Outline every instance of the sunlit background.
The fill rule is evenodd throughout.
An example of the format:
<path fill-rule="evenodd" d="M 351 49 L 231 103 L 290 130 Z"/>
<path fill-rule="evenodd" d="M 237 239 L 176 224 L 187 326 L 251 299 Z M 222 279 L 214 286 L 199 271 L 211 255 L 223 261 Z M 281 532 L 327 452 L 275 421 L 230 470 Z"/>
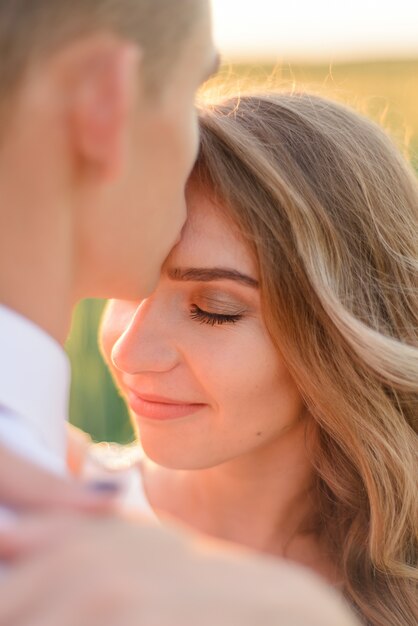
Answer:
<path fill-rule="evenodd" d="M 294 0 L 290 3 L 283 0 L 212 0 L 215 38 L 223 59 L 223 68 L 211 87 L 216 91 L 220 82 L 232 88 L 246 89 L 250 84 L 267 84 L 269 88 L 308 89 L 348 103 L 383 124 L 411 159 L 418 171 L 418 0 Z M 78 307 L 67 349 L 73 364 L 73 383 L 71 401 L 71 421 L 91 433 L 94 439 L 128 442 L 133 436 L 123 403 L 116 393 L 97 350 L 97 328 L 103 303 L 99 301 L 86 301 Z"/>
<path fill-rule="evenodd" d="M 212 0 L 215 35 L 216 40 L 221 50 L 227 57 L 244 59 L 252 61 L 256 58 L 293 61 L 334 61 L 361 59 L 382 59 L 418 56 L 418 1 L 411 0 L 295 0 L 291 2 L 284 0 Z"/>

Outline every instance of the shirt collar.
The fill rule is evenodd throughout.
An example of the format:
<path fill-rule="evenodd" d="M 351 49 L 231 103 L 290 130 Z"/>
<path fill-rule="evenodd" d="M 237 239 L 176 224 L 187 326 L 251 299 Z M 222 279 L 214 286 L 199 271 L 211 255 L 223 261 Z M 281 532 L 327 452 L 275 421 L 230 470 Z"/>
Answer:
<path fill-rule="evenodd" d="M 64 456 L 66 441 L 65 423 L 68 413 L 70 378 L 70 367 L 68 358 L 62 347 L 50 336 L 31 321 L 5 306 L 0 305 L 0 404 L 19 416 L 37 435 L 48 449 Z"/>

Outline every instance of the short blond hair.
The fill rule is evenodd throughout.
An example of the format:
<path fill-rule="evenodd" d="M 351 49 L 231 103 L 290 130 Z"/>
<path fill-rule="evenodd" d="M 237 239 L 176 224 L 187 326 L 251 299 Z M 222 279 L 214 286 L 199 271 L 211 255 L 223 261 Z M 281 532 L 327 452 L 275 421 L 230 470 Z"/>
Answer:
<path fill-rule="evenodd" d="M 144 56 L 145 79 L 150 88 L 158 88 L 175 62 L 182 45 L 193 25 L 202 5 L 202 0 L 2 0 L 0 4 L 0 103 L 12 92 L 21 79 L 30 63 L 49 53 L 72 39 L 98 31 L 112 32 L 125 39 L 139 43 Z"/>

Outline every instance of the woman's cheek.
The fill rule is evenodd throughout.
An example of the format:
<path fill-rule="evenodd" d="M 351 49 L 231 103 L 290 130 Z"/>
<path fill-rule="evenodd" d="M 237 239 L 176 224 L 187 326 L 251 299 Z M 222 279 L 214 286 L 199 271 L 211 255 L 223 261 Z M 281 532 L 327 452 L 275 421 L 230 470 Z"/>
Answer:
<path fill-rule="evenodd" d="M 255 379 L 259 376 L 263 361 L 257 350 L 256 340 L 253 335 L 244 329 L 239 329 L 238 324 L 234 327 L 226 328 L 221 327 L 207 328 L 207 335 L 204 340 L 196 341 L 190 351 L 191 358 L 195 364 L 194 370 L 202 387 L 219 407 L 230 407 L 245 402 L 246 395 L 254 386 Z"/>

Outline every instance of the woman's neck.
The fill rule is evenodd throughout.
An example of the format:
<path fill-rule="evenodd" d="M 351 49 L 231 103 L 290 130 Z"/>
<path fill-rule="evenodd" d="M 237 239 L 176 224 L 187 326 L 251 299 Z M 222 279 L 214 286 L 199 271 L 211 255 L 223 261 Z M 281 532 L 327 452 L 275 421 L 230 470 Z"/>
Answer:
<path fill-rule="evenodd" d="M 305 422 L 300 422 L 297 426 L 276 440 L 258 448 L 243 456 L 211 468 L 191 471 L 169 470 L 155 465 L 151 462 L 147 463 L 145 470 L 145 484 L 152 505 L 162 515 L 168 515 L 208 535 L 245 545 L 256 550 L 284 556 L 290 555 L 294 538 L 309 535 L 307 524 L 314 514 L 314 499 L 312 492 L 314 473 L 306 451 Z"/>

